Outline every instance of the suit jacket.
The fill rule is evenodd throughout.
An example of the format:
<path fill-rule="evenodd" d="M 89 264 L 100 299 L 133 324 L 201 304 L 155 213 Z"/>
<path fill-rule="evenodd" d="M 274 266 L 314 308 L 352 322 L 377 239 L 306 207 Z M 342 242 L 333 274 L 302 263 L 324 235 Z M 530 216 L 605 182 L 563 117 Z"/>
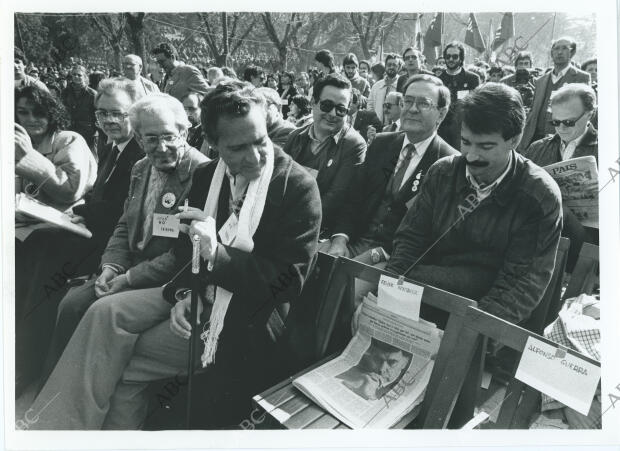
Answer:
<path fill-rule="evenodd" d="M 361 135 L 350 126 L 345 125 L 345 130 L 336 145 L 332 137 L 328 148 L 321 151 L 326 153 L 318 172 L 316 179 L 321 195 L 323 224 L 322 228 L 329 235 L 332 230 L 338 230 L 341 222 L 346 220 L 344 210 L 346 203 L 351 202 L 357 191 L 359 178 L 358 173 L 365 158 L 366 150 L 366 144 Z M 309 130 L 312 124 L 292 132 L 283 150 L 295 160 L 298 158 L 303 149 L 308 148 L 310 144 Z"/>
<path fill-rule="evenodd" d="M 73 212 L 84 217 L 87 227 L 93 234 L 93 238 L 107 243 L 123 211 L 123 205 L 128 192 L 132 169 L 135 163 L 144 157 L 144 152 L 133 137 L 127 144 L 119 156 L 115 164 L 107 174 L 101 170 L 106 166 L 106 160 L 100 162 L 99 171 L 92 191 L 87 195 L 85 204 L 74 207 Z M 112 144 L 107 145 L 106 159 L 115 158 L 111 151 Z"/>
<path fill-rule="evenodd" d="M 199 69 L 193 66 L 181 63 L 175 67 L 167 77 L 163 91 L 168 94 L 176 98 L 180 101 L 190 92 L 198 92 L 204 94 L 208 91 L 209 86 Z"/>
<path fill-rule="evenodd" d="M 219 243 L 213 271 L 207 271 L 205 263 L 201 265 L 200 281 L 203 289 L 209 284 L 215 284 L 233 293 L 218 347 L 216 362 L 223 362 L 221 353 L 228 351 L 245 355 L 266 351 L 259 346 L 270 343 L 266 328 L 267 320 L 275 308 L 285 302 L 294 301 L 299 294 L 308 275 L 310 263 L 316 251 L 321 219 L 320 194 L 316 183 L 312 176 L 278 147 L 274 145 L 274 167 L 262 216 L 253 238 L 254 248 L 250 253 Z M 178 273 L 164 288 L 164 297 L 174 304 L 174 294 L 178 287 L 191 287 L 190 272 L 192 248 L 189 238 L 183 234 L 176 242 L 174 253 Z M 204 207 L 218 159 L 196 170 L 189 195 L 189 205 L 198 208 Z M 220 193 L 216 223 L 216 231 L 220 229 L 229 217 L 230 183 L 225 177 Z"/>
<path fill-rule="evenodd" d="M 548 106 L 543 104 L 548 84 L 551 83 L 551 70 L 534 81 L 535 87 L 534 100 L 533 98 L 532 107 L 527 119 L 522 138 L 517 150 L 521 152 L 526 149 L 530 145 L 535 134 L 539 116 Z M 590 84 L 590 74 L 584 71 L 579 70 L 571 65 L 563 78 L 563 84 L 574 83 L 583 83 Z"/>
<path fill-rule="evenodd" d="M 110 264 L 119 265 L 128 270 L 131 288 L 143 288 L 156 286 L 163 283 L 171 277 L 174 269 L 174 260 L 171 250 L 177 240 L 173 238 L 154 236 L 150 233 L 145 238 L 143 250 L 138 249 L 137 245 L 142 238 L 142 232 L 145 219 L 142 213 L 143 205 L 146 199 L 149 176 L 152 166 L 149 158 L 144 158 L 135 164 L 131 174 L 131 178 L 128 195 L 124 206 L 123 213 L 106 248 L 102 257 L 101 264 Z M 200 164 L 209 160 L 195 148 L 188 147 L 176 168 L 169 176 L 162 190 L 162 195 L 157 200 L 154 213 L 173 214 L 178 213 L 178 206 L 183 203 L 189 192 L 193 173 Z M 161 199 L 164 193 L 172 193 L 175 197 L 175 203 L 168 208 L 163 206 Z"/>
<path fill-rule="evenodd" d="M 534 142 L 529 147 L 523 154 L 527 158 L 531 160 L 536 164 L 541 167 L 553 164 L 562 161 L 561 146 L 561 139 L 559 135 L 555 134 Z M 590 124 L 585 134 L 575 149 L 572 158 L 576 158 L 590 155 L 595 157 L 598 163 L 598 145 L 597 132 Z"/>
<path fill-rule="evenodd" d="M 403 144 L 405 136 L 405 132 L 379 133 L 368 150 L 367 157 L 362 169 L 361 175 L 362 179 L 360 195 L 356 200 L 357 206 L 354 211 L 350 211 L 348 215 L 351 220 L 348 224 L 348 228 L 341 232 L 348 234 L 352 242 L 358 237 L 365 236 L 370 232 L 369 227 L 384 198 L 388 184 L 392 178 Z M 394 197 L 382 222 L 386 228 L 395 230 L 407 211 L 412 200 L 418 193 L 420 189 L 413 190 L 414 180 L 419 180 L 418 187 L 423 181 L 426 173 L 430 166 L 442 157 L 459 154 L 456 150 L 450 146 L 440 137 L 436 135 L 427 148 L 424 155 L 411 175 L 403 184 L 400 190 Z M 387 252 L 391 249 L 391 240 L 385 242 Z"/>
<path fill-rule="evenodd" d="M 367 135 L 367 131 L 369 126 L 373 126 L 379 133 L 382 129 L 382 123 L 377 115 L 374 111 L 364 110 L 358 110 L 355 121 L 353 125 L 353 128 L 358 131 L 364 140 L 364 141 L 368 141 Z"/>

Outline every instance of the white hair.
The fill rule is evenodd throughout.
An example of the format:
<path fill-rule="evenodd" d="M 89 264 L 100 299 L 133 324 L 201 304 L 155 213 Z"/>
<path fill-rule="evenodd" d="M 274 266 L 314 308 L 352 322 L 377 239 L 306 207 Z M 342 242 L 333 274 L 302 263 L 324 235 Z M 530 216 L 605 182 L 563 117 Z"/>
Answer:
<path fill-rule="evenodd" d="M 128 113 L 130 122 L 133 129 L 139 131 L 140 127 L 140 118 L 142 114 L 162 115 L 169 112 L 173 114 L 175 119 L 175 124 L 179 131 L 186 131 L 191 125 L 181 102 L 176 98 L 164 93 L 151 93 L 133 104 Z"/>

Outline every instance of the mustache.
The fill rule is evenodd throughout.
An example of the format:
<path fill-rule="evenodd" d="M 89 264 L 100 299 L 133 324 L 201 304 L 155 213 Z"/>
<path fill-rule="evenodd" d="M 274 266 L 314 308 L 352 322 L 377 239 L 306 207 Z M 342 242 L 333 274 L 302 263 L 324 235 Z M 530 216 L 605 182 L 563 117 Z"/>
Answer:
<path fill-rule="evenodd" d="M 488 162 L 480 161 L 471 161 L 466 160 L 466 165 L 473 167 L 477 167 L 482 168 L 482 167 L 486 167 L 490 164 Z"/>

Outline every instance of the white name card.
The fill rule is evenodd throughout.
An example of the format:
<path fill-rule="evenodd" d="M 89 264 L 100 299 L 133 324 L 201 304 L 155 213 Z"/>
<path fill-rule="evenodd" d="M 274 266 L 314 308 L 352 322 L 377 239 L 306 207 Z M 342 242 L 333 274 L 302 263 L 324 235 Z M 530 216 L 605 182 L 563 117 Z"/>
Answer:
<path fill-rule="evenodd" d="M 590 363 L 533 337 L 529 337 L 516 372 L 515 377 L 525 383 L 584 415 L 588 414 L 600 377 L 600 367 Z"/>
<path fill-rule="evenodd" d="M 468 90 L 458 90 L 457 93 L 457 99 L 460 100 L 464 98 L 468 95 L 470 91 Z"/>
<path fill-rule="evenodd" d="M 153 218 L 153 236 L 169 237 L 174 238 L 178 238 L 179 233 L 179 229 L 180 219 L 175 217 L 175 215 L 162 214 L 158 213 L 154 213 Z"/>
<path fill-rule="evenodd" d="M 393 312 L 399 315 L 418 321 L 422 295 L 423 291 L 423 287 L 404 281 L 398 285 L 398 279 L 382 275 L 379 282 L 378 291 L 377 305 L 382 308 Z"/>

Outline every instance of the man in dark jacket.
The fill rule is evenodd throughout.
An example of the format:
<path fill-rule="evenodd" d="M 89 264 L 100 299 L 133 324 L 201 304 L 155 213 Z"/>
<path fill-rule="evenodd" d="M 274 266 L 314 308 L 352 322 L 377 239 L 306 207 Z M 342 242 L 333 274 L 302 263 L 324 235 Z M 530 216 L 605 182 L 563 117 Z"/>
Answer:
<path fill-rule="evenodd" d="M 562 226 L 561 196 L 557 185 L 547 172 L 514 151 L 519 142 L 525 119 L 525 113 L 518 91 L 502 84 L 487 83 L 463 99 L 462 122 L 462 155 L 441 159 L 430 168 L 419 192 L 395 235 L 393 252 L 386 270 L 477 300 L 481 308 L 505 320 L 516 323 L 526 320 L 540 301 L 551 278 Z"/>
<path fill-rule="evenodd" d="M 221 158 L 196 170 L 189 196 L 189 208 L 180 210 L 181 233 L 174 251 L 178 271 L 163 291 L 161 287 L 110 295 L 93 304 L 84 317 L 55 370 L 33 405 L 32 410 L 40 413 L 35 428 L 43 429 L 138 429 L 144 420 L 148 400 L 145 389 L 150 381 L 184 374 L 187 368 L 190 300 L 186 290 L 189 284 L 192 249 L 191 236 L 200 236 L 201 283 L 200 296 L 201 324 L 192 327 L 199 334 L 209 321 L 208 335 L 215 333 L 215 345 L 208 339 L 206 349 L 216 353 L 206 360 L 206 370 L 196 381 L 193 406 L 197 409 L 192 427 L 208 428 L 212 420 L 231 424 L 238 423 L 249 408 L 251 396 L 276 381 L 280 367 L 274 342 L 267 330 L 268 319 L 281 304 L 294 300 L 301 291 L 316 249 L 321 217 L 319 191 L 313 178 L 280 149 L 274 148 L 267 135 L 266 112 L 263 98 L 250 90 L 234 91 L 219 85 L 203 101 L 202 116 L 207 138 L 218 150 Z M 59 391 L 65 395 L 54 399 L 54 409 L 41 409 Z"/>
<path fill-rule="evenodd" d="M 351 202 L 358 187 L 358 172 L 364 160 L 366 152 L 366 144 L 360 134 L 347 124 L 346 120 L 351 94 L 351 86 L 349 80 L 338 74 L 329 74 L 314 84 L 312 113 L 314 122 L 308 126 L 295 130 L 290 136 L 283 150 L 309 171 L 316 179 L 321 195 L 323 217 L 322 236 L 330 237 L 344 219 L 344 211 L 346 204 Z"/>
<path fill-rule="evenodd" d="M 468 93 L 479 85 L 480 81 L 478 75 L 472 72 L 466 70 L 463 66 L 465 58 L 465 49 L 463 44 L 457 41 L 453 41 L 445 46 L 443 54 L 446 61 L 446 69 L 439 77 L 451 93 L 451 99 L 452 103 L 447 115 L 438 132 L 440 136 L 456 149 L 460 149 L 460 125 L 458 122 L 457 110 L 460 99 L 464 98 Z"/>
<path fill-rule="evenodd" d="M 433 76 L 425 75 L 414 75 L 405 86 L 405 95 L 401 103 L 401 122 L 404 133 L 379 133 L 368 150 L 361 177 L 360 189 L 356 202 L 351 204 L 347 214 L 349 222 L 332 237 L 329 253 L 338 256 L 344 256 L 375 264 L 386 261 L 392 250 L 392 241 L 397 228 L 419 190 L 420 183 L 424 181 L 428 168 L 440 158 L 458 153 L 437 135 L 437 130 L 450 106 L 450 93 L 440 80 Z"/>
<path fill-rule="evenodd" d="M 358 131 L 364 140 L 364 141 L 369 142 L 369 137 L 368 133 L 371 128 L 376 132 L 376 130 L 380 130 L 382 125 L 381 122 L 374 111 L 370 111 L 362 108 L 366 106 L 366 99 L 361 96 L 360 91 L 354 88 L 352 90 L 351 101 L 348 112 L 349 116 L 349 123 L 352 124 L 353 128 Z"/>
<path fill-rule="evenodd" d="M 94 103 L 96 91 L 88 86 L 88 78 L 86 70 L 83 66 L 76 66 L 71 69 L 71 82 L 67 88 L 62 92 L 62 100 L 69 113 L 71 120 L 71 125 L 70 130 L 74 131 L 82 135 L 91 149 L 94 144 L 94 139 L 96 130 L 95 125 L 96 120 L 95 115 L 95 107 Z"/>

